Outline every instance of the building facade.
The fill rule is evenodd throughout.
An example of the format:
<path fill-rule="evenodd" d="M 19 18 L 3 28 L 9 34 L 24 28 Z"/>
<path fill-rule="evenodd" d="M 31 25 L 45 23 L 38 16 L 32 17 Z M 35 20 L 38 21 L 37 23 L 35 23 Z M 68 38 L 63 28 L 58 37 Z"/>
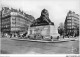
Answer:
<path fill-rule="evenodd" d="M 4 36 L 5 33 L 10 35 L 11 33 L 12 35 L 19 34 L 25 32 L 27 32 L 28 28 L 34 19 L 34 17 L 23 12 L 23 11 L 11 8 L 11 9 L 7 7 L 3 7 L 5 8 L 1 8 L 3 9 L 2 13 L 1 24 L 1 31 Z M 29 17 L 30 17 L 30 18 L 29 19 Z"/>
<path fill-rule="evenodd" d="M 70 11 L 69 11 L 66 17 L 65 24 L 64 22 L 65 28 L 65 30 L 66 34 L 75 35 L 79 34 L 79 22 L 80 16 L 74 12 Z"/>

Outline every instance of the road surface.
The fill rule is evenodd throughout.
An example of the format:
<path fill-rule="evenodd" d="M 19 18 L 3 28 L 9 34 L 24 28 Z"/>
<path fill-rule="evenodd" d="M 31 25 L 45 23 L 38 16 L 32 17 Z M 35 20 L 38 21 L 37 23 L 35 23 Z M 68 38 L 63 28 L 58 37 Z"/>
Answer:
<path fill-rule="evenodd" d="M 46 43 L 34 42 L 24 41 L 20 41 L 12 40 L 8 38 L 1 38 L 1 53 L 4 54 L 78 54 L 79 52 L 79 41 L 71 41 L 67 42 L 55 43 Z"/>

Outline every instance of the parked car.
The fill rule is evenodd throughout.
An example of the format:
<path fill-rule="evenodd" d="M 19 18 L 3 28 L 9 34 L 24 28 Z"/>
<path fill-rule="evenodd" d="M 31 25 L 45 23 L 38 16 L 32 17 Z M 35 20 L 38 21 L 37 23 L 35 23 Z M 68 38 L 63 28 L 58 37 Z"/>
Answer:
<path fill-rule="evenodd" d="M 59 39 L 60 35 L 61 34 L 56 33 L 52 35 L 51 36 L 52 41 L 57 40 Z"/>

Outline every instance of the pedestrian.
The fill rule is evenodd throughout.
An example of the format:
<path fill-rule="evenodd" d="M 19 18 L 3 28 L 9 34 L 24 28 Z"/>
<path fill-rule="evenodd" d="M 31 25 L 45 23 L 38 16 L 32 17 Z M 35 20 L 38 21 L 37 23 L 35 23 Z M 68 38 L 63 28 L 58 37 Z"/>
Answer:
<path fill-rule="evenodd" d="M 12 36 L 12 34 L 10 34 L 10 39 Z"/>
<path fill-rule="evenodd" d="M 63 34 L 63 38 L 64 40 L 64 36 Z"/>

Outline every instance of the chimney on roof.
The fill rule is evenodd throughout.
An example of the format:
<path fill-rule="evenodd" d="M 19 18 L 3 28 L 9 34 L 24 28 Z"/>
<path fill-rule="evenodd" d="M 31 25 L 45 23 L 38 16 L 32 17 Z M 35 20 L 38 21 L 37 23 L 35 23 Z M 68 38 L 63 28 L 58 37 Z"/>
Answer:
<path fill-rule="evenodd" d="M 70 9 L 68 13 L 72 13 L 72 11 Z"/>

